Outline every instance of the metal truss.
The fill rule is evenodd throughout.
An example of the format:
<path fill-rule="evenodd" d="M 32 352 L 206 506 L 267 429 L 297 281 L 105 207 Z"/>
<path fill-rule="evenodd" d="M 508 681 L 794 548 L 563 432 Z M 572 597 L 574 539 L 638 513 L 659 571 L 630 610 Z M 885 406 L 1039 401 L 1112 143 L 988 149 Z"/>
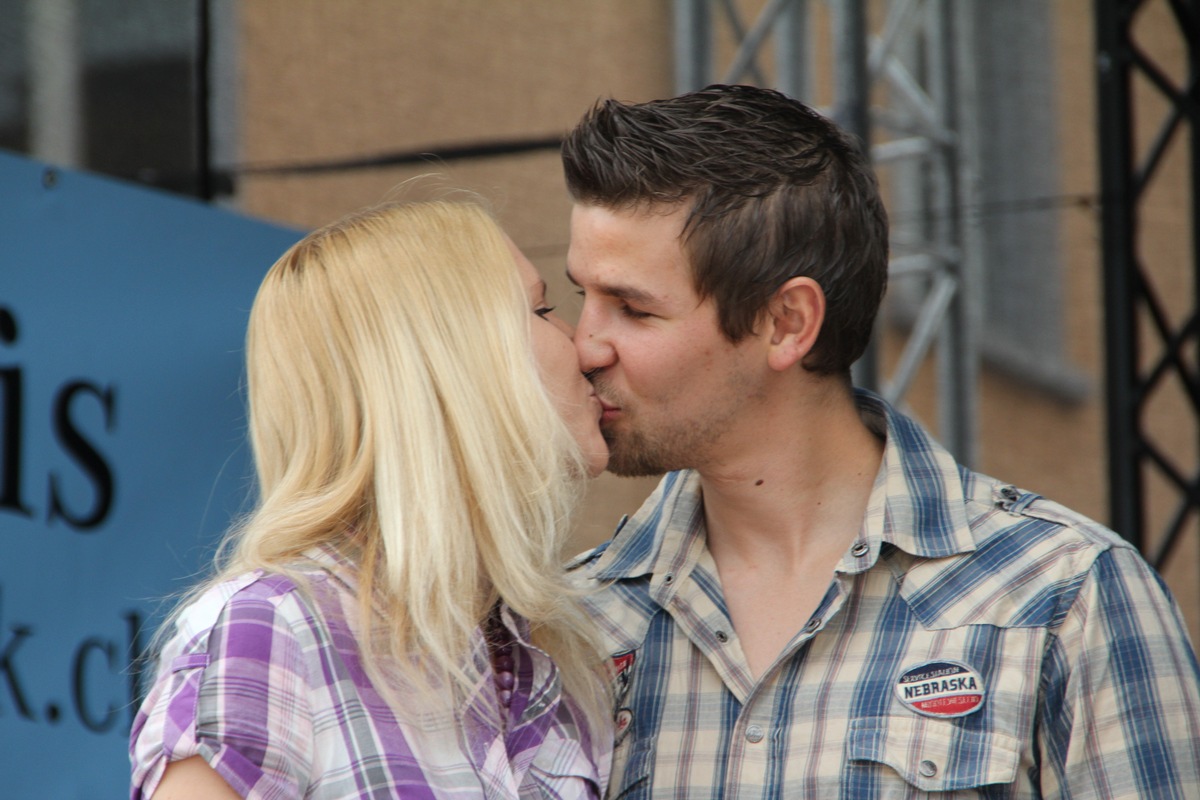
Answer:
<path fill-rule="evenodd" d="M 877 342 L 855 367 L 855 383 L 881 392 L 892 403 L 902 403 L 920 367 L 932 355 L 936 359 L 939 439 L 965 464 L 977 459 L 976 419 L 979 333 L 982 317 L 978 222 L 970 210 L 980 208 L 977 186 L 977 139 L 972 129 L 975 73 L 970 59 L 958 54 L 953 44 L 972 32 L 974 4 L 939 0 L 894 0 L 886 3 L 886 16 L 878 30 L 869 30 L 865 0 L 769 0 L 756 6 L 757 16 L 748 20 L 736 0 L 675 0 L 676 89 L 683 92 L 714 82 L 768 85 L 819 108 L 818 93 L 832 89 L 832 99 L 822 110 L 869 145 L 872 161 L 885 176 L 893 225 L 889 277 L 894 288 L 903 283 L 908 297 L 915 299 L 910 331 L 890 376 L 883 377 Z M 832 77 L 820 86 L 814 76 L 830 74 L 829 64 L 818 64 L 818 37 L 832 44 Z M 717 53 L 731 51 L 727 64 L 717 69 Z"/>
<path fill-rule="evenodd" d="M 1188 0 L 1145 2 L 1138 0 L 1097 0 L 1095 6 L 1097 30 L 1103 249 L 1105 290 L 1110 501 L 1111 523 L 1144 552 L 1151 563 L 1161 570 L 1185 532 L 1193 528 L 1200 499 L 1196 420 L 1200 417 L 1200 381 L 1197 374 L 1198 300 L 1200 269 L 1195 237 L 1200 234 L 1200 213 L 1196 192 L 1200 179 L 1200 83 L 1200 7 Z M 1168 264 L 1148 262 L 1140 231 L 1153 221 L 1146 199 L 1159 185 L 1183 183 L 1190 206 L 1190 240 L 1180 241 Z M 1151 411 L 1168 397 L 1191 411 L 1190 429 L 1156 435 Z M 1138 21 L 1151 8 L 1177 27 L 1178 38 L 1170 42 L 1140 40 Z M 1156 50 L 1182 41 L 1187 56 L 1181 79 L 1173 77 Z M 1163 277 L 1181 269 L 1191 276 L 1191 292 L 1180 315 L 1177 291 L 1164 285 Z M 1172 495 L 1170 506 L 1160 500 L 1152 510 L 1148 501 L 1150 483 Z M 1166 511 L 1164 529 L 1152 534 L 1152 518 Z"/>

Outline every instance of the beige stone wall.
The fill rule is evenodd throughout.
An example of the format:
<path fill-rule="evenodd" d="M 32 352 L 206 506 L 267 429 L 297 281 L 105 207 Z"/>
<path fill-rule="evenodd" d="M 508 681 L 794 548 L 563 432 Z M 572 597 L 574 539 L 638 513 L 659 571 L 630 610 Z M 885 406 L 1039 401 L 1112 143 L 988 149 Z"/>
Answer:
<path fill-rule="evenodd" d="M 238 5 L 242 80 L 239 112 L 243 163 L 298 163 L 491 141 L 526 140 L 561 134 L 600 96 L 647 99 L 671 94 L 670 3 L 620 0 L 496 2 L 492 0 L 338 0 L 258 0 Z M 575 296 L 563 278 L 569 210 L 556 151 L 515 156 L 313 176 L 257 176 L 240 181 L 239 205 L 248 213 L 308 228 L 398 192 L 409 198 L 444 187 L 467 187 L 489 199 L 509 233 L 549 280 L 551 298 L 571 315 Z M 580 549 L 606 539 L 624 509 L 635 509 L 654 483 L 604 476 L 592 487 L 574 539 Z M 443 177 L 414 189 L 401 184 L 431 172 Z"/>
<path fill-rule="evenodd" d="M 257 0 L 237 5 L 241 77 L 239 120 L 242 163 L 299 163 L 487 141 L 538 138 L 563 132 L 600 96 L 638 100 L 672 93 L 671 4 L 666 0 L 407 0 L 398 3 L 381 0 Z M 1107 518 L 1103 392 L 1103 354 L 1098 207 L 1074 206 L 1061 209 L 1069 357 L 1094 380 L 1095 396 L 1082 406 L 1064 406 L 1011 380 L 984 373 L 981 384 L 980 469 L 1053 498 L 1098 519 Z M 442 173 L 441 185 L 469 187 L 490 199 L 511 235 L 550 280 L 552 296 L 570 311 L 574 296 L 561 278 L 566 251 L 568 207 L 554 151 L 518 156 L 312 176 L 249 176 L 240 181 L 238 203 L 248 213 L 306 228 L 398 191 L 414 197 L 437 187 L 399 190 L 402 183 L 425 172 Z M 1097 190 L 1091 0 L 1056 0 L 1061 125 L 1058 131 L 1063 161 L 1063 195 L 1096 196 Z M 1186 266 L 1171 256 L 1189 241 L 1187 188 L 1182 180 L 1153 194 L 1153 228 L 1145 238 L 1146 259 L 1164 263 L 1170 282 L 1172 307 L 1195 302 Z M 604 477 L 593 485 L 574 540 L 579 548 L 603 540 L 624 511 L 632 511 L 654 483 Z M 1194 525 L 1167 575 L 1200 639 L 1200 546 Z M 1156 411 L 1152 427 L 1176 438 L 1182 464 L 1195 464 L 1196 430 L 1180 403 L 1167 399 Z M 936 419 L 928 375 L 916 386 L 910 402 L 924 420 Z M 1168 494 L 1154 486 L 1155 522 L 1166 524 Z M 1151 37 L 1166 23 L 1150 12 L 1141 23 Z M 896 334 L 890 334 L 886 352 L 894 354 Z"/>

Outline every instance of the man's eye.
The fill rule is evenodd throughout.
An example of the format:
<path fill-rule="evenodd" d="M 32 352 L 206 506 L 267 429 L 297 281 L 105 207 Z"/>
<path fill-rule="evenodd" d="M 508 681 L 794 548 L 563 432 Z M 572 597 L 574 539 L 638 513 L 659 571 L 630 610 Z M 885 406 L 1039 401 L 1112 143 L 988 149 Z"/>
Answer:
<path fill-rule="evenodd" d="M 544 318 L 555 310 L 555 307 L 548 307 L 544 306 L 538 308 L 533 311 L 538 317 Z"/>
<path fill-rule="evenodd" d="M 640 311 L 622 303 L 620 309 L 622 314 L 627 317 L 635 319 L 639 319 L 651 317 L 653 315 L 646 312 Z"/>

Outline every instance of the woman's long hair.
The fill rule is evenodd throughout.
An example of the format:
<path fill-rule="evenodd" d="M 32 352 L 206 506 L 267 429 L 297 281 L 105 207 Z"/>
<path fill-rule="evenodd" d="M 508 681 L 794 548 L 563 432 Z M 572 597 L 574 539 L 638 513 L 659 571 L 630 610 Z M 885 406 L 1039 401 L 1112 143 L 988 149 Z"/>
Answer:
<path fill-rule="evenodd" d="M 464 698 L 480 678 L 470 659 L 471 639 L 499 597 L 531 623 L 533 640 L 561 669 L 565 686 L 592 718 L 601 712 L 603 660 L 588 634 L 589 624 L 563 577 L 561 546 L 586 472 L 577 446 L 539 378 L 530 340 L 531 309 L 504 235 L 489 214 L 475 203 L 441 201 L 409 204 L 390 203 L 360 211 L 305 237 L 276 261 L 261 285 L 250 316 L 246 350 L 250 433 L 260 490 L 257 507 L 228 538 L 221 576 L 258 568 L 289 571 L 308 548 L 331 546 L 357 566 L 365 661 L 374 674 L 384 662 L 410 687 L 441 688 L 435 695 Z"/>

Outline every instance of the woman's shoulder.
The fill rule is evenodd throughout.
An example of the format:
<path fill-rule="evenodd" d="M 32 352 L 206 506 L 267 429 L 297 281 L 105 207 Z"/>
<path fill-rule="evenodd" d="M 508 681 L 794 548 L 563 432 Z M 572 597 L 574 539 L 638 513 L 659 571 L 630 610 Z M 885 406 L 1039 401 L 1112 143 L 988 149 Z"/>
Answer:
<path fill-rule="evenodd" d="M 179 616 L 177 625 L 181 631 L 190 628 L 198 630 L 212 627 L 223 614 L 227 613 L 230 608 L 266 604 L 278 604 L 280 600 L 293 594 L 299 588 L 294 580 L 283 574 L 268 572 L 260 569 L 225 578 L 212 584 L 186 606 Z"/>
<path fill-rule="evenodd" d="M 221 579 L 211 585 L 184 607 L 175 619 L 169 640 L 163 649 L 163 655 L 168 657 L 210 649 L 214 632 L 227 636 L 230 631 L 237 630 L 239 638 L 277 638 L 289 635 L 297 625 L 310 629 L 321 614 L 309 594 L 313 583 L 323 583 L 324 573 L 316 571 L 304 575 L 305 585 L 289 574 L 260 569 Z"/>

